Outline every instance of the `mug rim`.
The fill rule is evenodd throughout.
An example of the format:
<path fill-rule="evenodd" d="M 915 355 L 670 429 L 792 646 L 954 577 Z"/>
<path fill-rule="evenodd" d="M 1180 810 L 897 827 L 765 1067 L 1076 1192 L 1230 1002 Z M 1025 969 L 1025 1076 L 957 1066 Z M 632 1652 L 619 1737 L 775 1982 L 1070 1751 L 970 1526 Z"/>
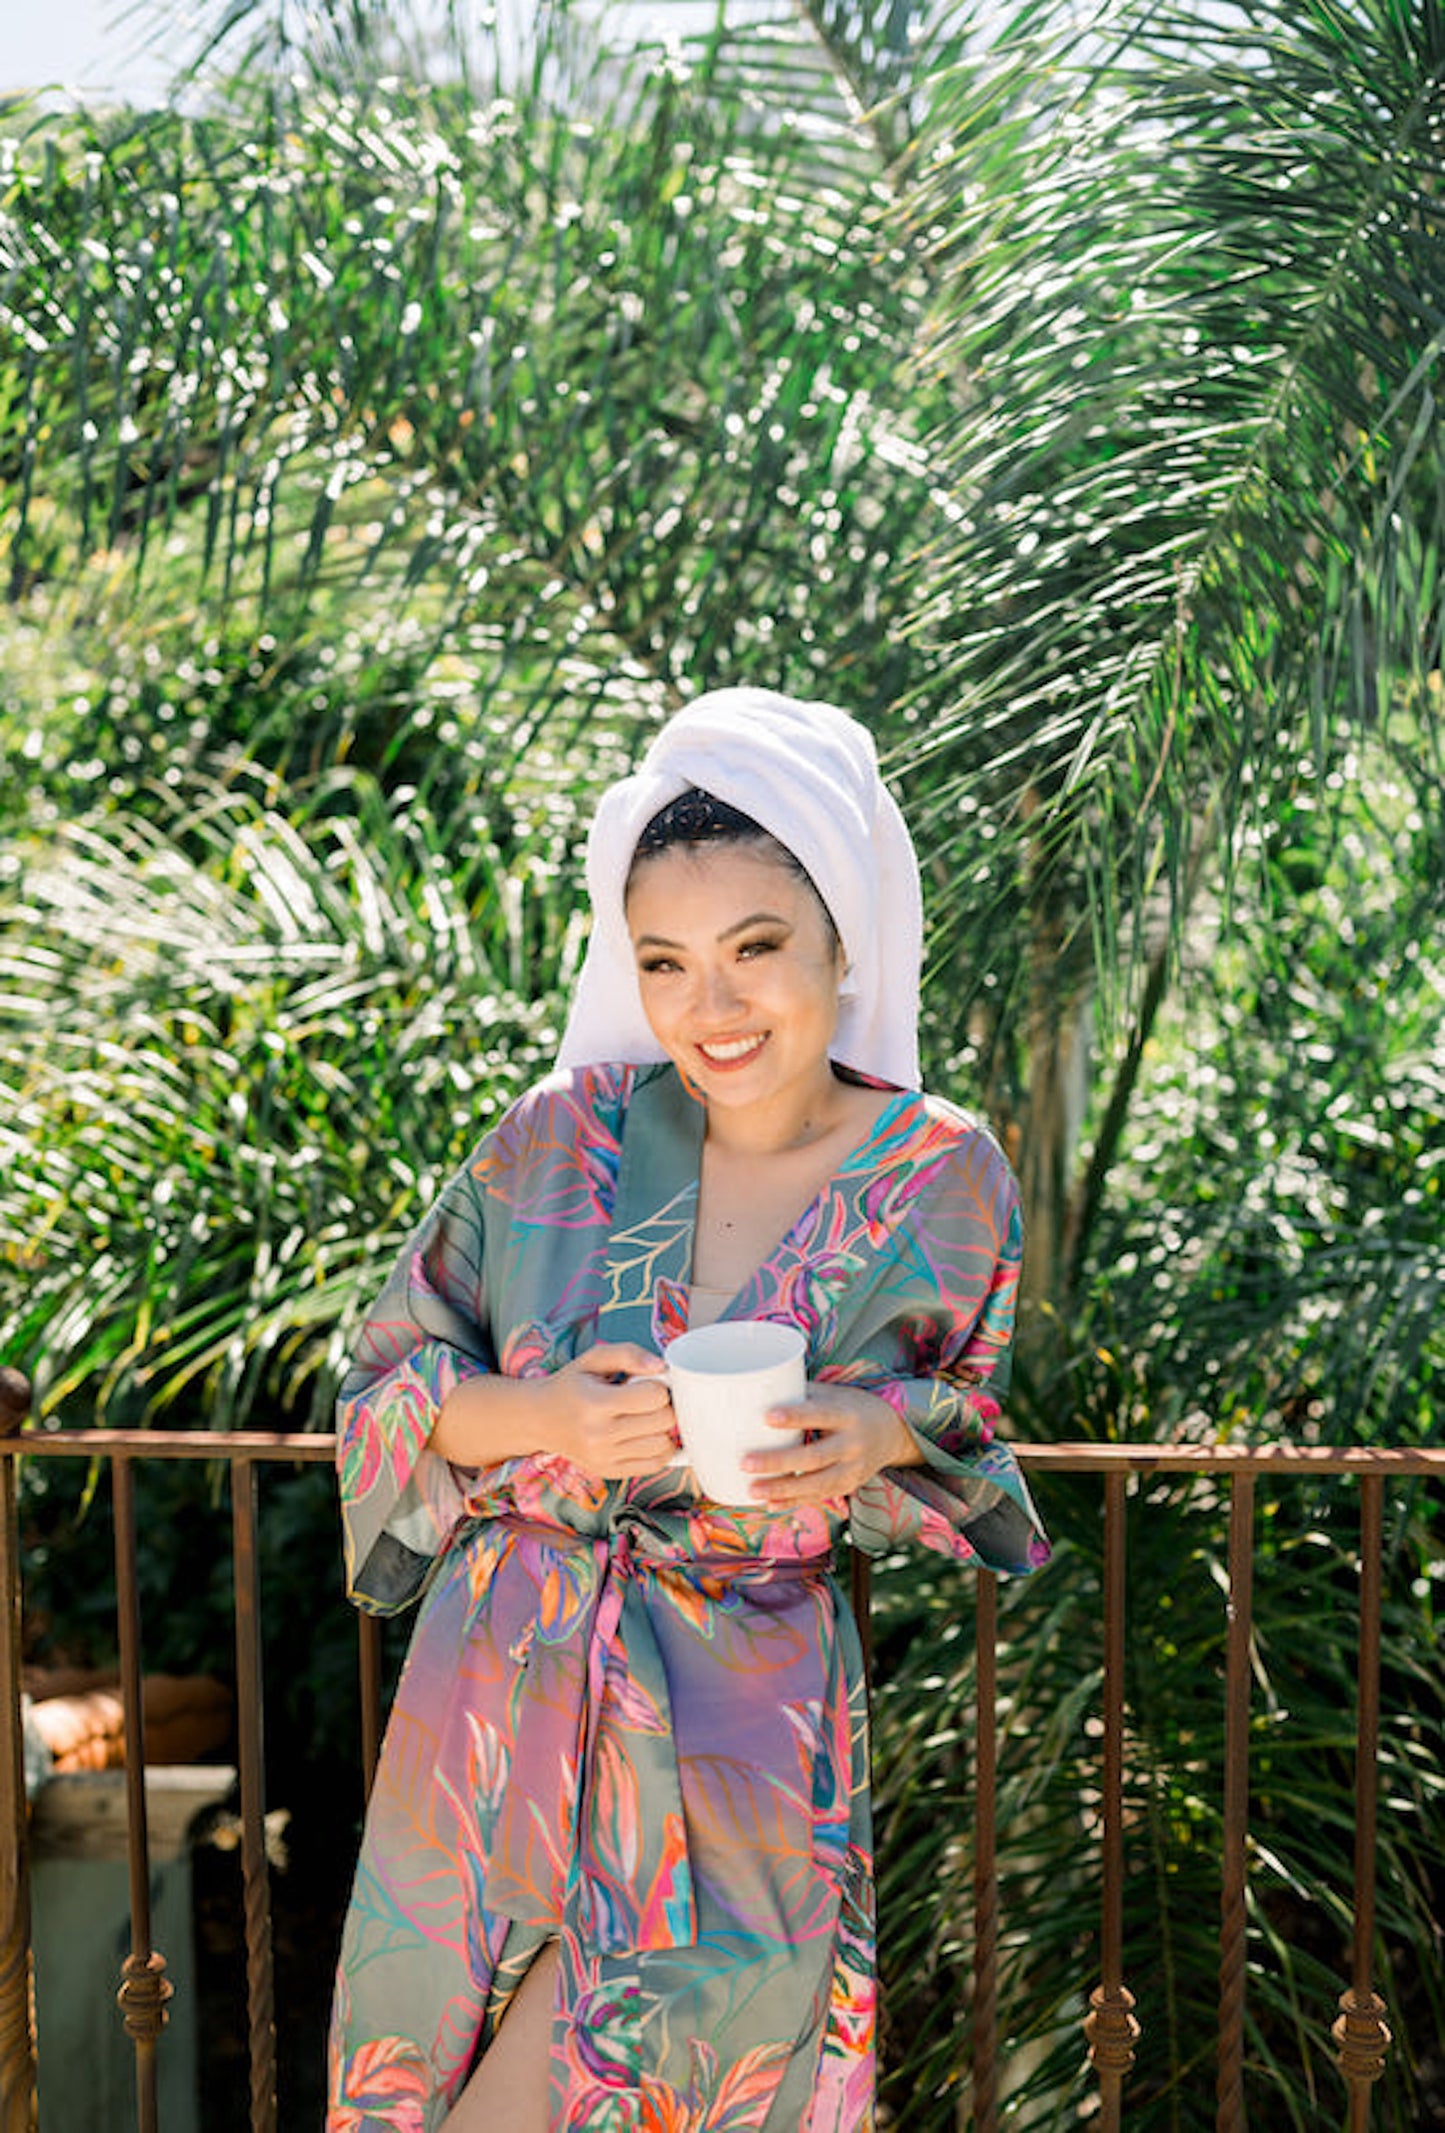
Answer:
<path fill-rule="evenodd" d="M 679 1333 L 662 1352 L 667 1366 L 700 1377 L 738 1377 L 760 1374 L 807 1355 L 807 1336 L 800 1327 L 780 1320 L 723 1319 Z M 756 1343 L 761 1335 L 782 1337 L 782 1345 L 754 1359 L 708 1361 L 705 1352 L 710 1342 L 724 1341 L 741 1333 L 745 1341 Z M 691 1342 L 703 1353 L 699 1361 L 676 1352 Z"/>

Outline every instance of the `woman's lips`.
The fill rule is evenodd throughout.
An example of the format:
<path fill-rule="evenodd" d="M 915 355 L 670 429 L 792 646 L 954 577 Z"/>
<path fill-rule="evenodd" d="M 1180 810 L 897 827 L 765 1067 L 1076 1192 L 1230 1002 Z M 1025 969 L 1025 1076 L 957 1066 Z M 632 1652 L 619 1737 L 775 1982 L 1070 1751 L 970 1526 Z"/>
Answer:
<path fill-rule="evenodd" d="M 707 1066 L 715 1072 L 729 1072 L 748 1065 L 760 1052 L 767 1040 L 767 1032 L 743 1035 L 738 1038 L 697 1043 L 696 1049 Z"/>

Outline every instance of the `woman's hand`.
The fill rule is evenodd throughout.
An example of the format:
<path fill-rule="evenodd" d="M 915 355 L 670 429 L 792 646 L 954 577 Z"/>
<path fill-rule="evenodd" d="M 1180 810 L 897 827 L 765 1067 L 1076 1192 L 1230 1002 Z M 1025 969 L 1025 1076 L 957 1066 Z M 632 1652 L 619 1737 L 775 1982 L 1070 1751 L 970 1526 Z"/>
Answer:
<path fill-rule="evenodd" d="M 825 1382 L 812 1382 L 806 1404 L 775 1408 L 766 1416 L 770 1426 L 807 1432 L 802 1444 L 746 1456 L 742 1464 L 753 1477 L 752 1492 L 756 1502 L 770 1509 L 781 1509 L 793 1504 L 848 1496 L 886 1467 L 924 1463 L 915 1439 L 892 1406 L 877 1395 L 859 1388 Z"/>
<path fill-rule="evenodd" d="M 536 1448 L 560 1455 L 596 1480 L 615 1481 L 654 1475 L 666 1470 L 679 1443 L 661 1358 L 632 1343 L 601 1343 L 592 1347 L 544 1381 L 547 1397 L 539 1417 L 545 1440 Z"/>

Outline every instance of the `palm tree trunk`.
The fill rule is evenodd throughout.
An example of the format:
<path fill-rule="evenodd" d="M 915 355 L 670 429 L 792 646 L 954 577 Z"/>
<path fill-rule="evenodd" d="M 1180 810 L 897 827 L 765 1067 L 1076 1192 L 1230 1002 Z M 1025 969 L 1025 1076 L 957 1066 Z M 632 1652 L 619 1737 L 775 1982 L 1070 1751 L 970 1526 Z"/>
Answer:
<path fill-rule="evenodd" d="M 1021 1284 L 1018 1342 L 1020 1362 L 1034 1374 L 1054 1349 L 1059 1327 L 1069 1233 L 1070 1179 L 1088 1091 L 1092 987 L 1071 986 L 1064 975 L 1070 914 L 1062 896 L 1046 887 L 1034 903 L 1029 924 L 1028 1004 L 1025 1023 L 1028 1083 L 1021 1128 L 1019 1171 L 1025 1225 L 1025 1253 Z"/>

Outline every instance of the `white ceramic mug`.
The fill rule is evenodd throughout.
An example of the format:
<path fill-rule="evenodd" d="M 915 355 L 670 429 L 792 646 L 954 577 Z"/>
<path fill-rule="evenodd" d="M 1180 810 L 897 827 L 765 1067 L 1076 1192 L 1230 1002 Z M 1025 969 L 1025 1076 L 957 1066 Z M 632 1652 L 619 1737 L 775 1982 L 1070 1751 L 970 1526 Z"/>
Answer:
<path fill-rule="evenodd" d="M 754 1478 L 740 1464 L 746 1453 L 794 1446 L 802 1441 L 802 1432 L 771 1428 L 764 1418 L 770 1409 L 806 1400 L 806 1337 L 798 1328 L 774 1321 L 718 1321 L 677 1336 L 665 1349 L 666 1376 L 682 1446 L 673 1463 L 690 1467 L 705 1494 L 717 1503 L 758 1506 L 751 1492 Z"/>

